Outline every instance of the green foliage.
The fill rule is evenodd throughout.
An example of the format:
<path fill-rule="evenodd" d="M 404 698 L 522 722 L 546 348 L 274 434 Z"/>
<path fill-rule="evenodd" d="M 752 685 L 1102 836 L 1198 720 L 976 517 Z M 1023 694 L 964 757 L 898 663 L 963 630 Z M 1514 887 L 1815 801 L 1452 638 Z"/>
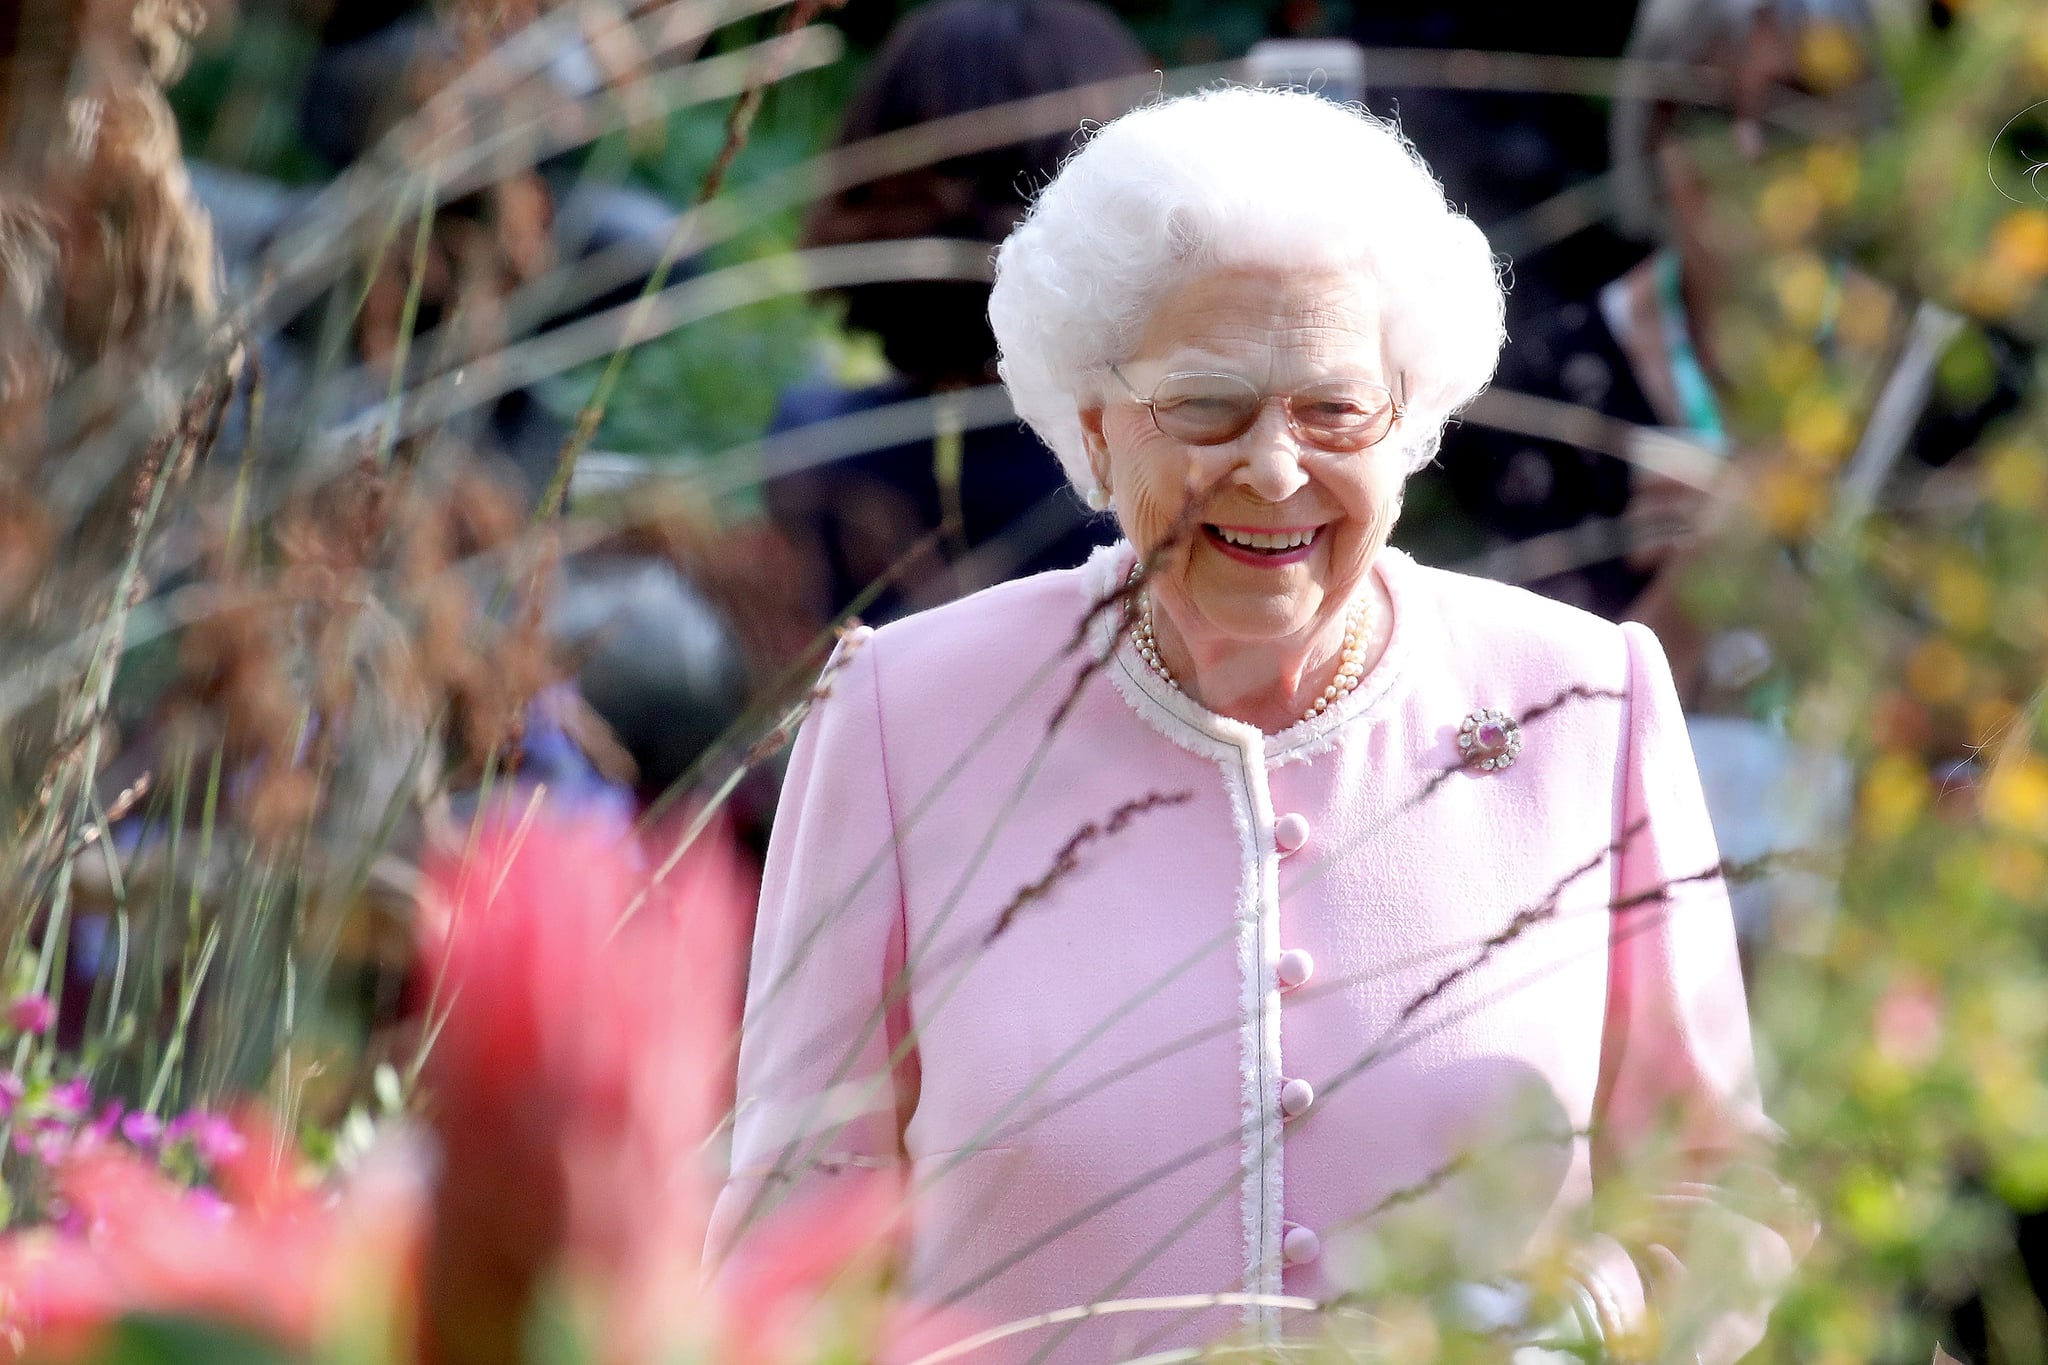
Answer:
<path fill-rule="evenodd" d="M 647 456 L 707 456 L 755 439 L 765 433 L 782 389 L 819 371 L 823 356 L 840 341 L 837 305 L 796 291 L 683 327 L 633 350 L 607 407 L 595 442 L 600 448 Z M 838 115 L 857 72 L 851 60 L 785 83 L 769 92 L 725 183 L 732 190 L 826 150 L 837 130 Z M 727 138 L 725 105 L 685 110 L 668 121 L 658 145 L 636 154 L 616 140 L 594 151 L 593 164 L 614 164 L 631 157 L 632 176 L 680 207 L 694 204 Z M 681 264 L 671 279 L 793 251 L 799 228 L 798 215 L 791 211 L 753 225 L 746 238 Z M 541 392 L 550 409 L 569 419 L 588 401 L 607 362 L 600 360 L 551 382 Z"/>
<path fill-rule="evenodd" d="M 224 167 L 293 184 L 317 183 L 332 172 L 297 132 L 303 83 L 316 51 L 316 34 L 292 15 L 272 7 L 250 6 L 242 13 L 229 41 L 215 40 L 204 45 L 169 96 L 187 155 Z"/>
<path fill-rule="evenodd" d="M 634 349 L 607 407 L 597 440 L 600 448 L 652 456 L 707 456 L 760 437 L 766 430 L 782 389 L 818 371 L 821 354 L 834 340 L 836 309 L 793 292 L 687 326 Z M 550 383 L 542 392 L 550 409 L 570 419 L 590 397 L 605 362 L 595 362 Z M 715 259 L 729 262 L 737 253 L 719 252 Z M 765 247 L 762 255 L 785 251 L 787 247 Z"/>
<path fill-rule="evenodd" d="M 2048 205 L 2000 196 L 1986 170 L 2012 149 L 1993 145 L 2005 120 L 2048 93 L 2048 25 L 2031 5 L 1985 3 L 1946 36 L 1921 31 L 1889 52 L 1903 105 L 1895 122 L 1860 141 L 1822 141 L 1751 164 L 1707 148 L 1717 195 L 1710 231 L 1742 265 L 1741 297 L 1721 329 L 1742 456 L 1737 515 L 1705 557 L 1686 598 L 1708 623 L 1758 625 L 1776 647 L 1787 727 L 1800 741 L 1851 758 L 1858 775 L 1853 825 L 1833 887 L 1787 917 L 1755 967 L 1751 1001 L 1772 1113 L 1786 1129 L 1785 1172 L 1812 1200 L 1823 1230 L 1761 1359 L 1809 1362 L 1925 1361 L 1959 1303 L 1977 1297 L 1990 1324 L 1991 1361 L 2042 1361 L 2048 1321 L 2027 1285 L 2012 1240 L 2015 1214 L 2048 1206 L 2048 918 L 2048 786 L 2040 701 L 2048 667 L 2048 548 L 2038 531 L 2048 500 L 2048 393 L 2037 361 L 2020 373 L 2012 412 L 1979 423 L 1974 444 L 1940 472 L 1917 468 L 1909 451 L 1891 497 L 1867 520 L 1847 520 L 1838 495 L 1909 320 L 1925 298 L 1964 319 L 1935 372 L 1936 402 L 1967 415 L 2016 377 L 1998 372 L 1998 351 L 2038 354 L 2048 332 Z"/>
<path fill-rule="evenodd" d="M 139 1314 L 126 1317 L 113 1324 L 104 1343 L 93 1355 L 94 1365 L 303 1365 L 302 1358 L 285 1352 L 261 1336 L 223 1324 L 182 1317 L 165 1317 Z"/>

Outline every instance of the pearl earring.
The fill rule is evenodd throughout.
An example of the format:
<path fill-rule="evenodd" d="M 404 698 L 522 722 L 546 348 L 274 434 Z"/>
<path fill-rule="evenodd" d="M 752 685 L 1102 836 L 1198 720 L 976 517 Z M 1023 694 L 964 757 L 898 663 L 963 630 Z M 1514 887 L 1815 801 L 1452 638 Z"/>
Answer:
<path fill-rule="evenodd" d="M 1085 497 L 1086 504 L 1095 512 L 1104 512 L 1114 508 L 1114 496 L 1102 485 L 1098 484 L 1090 488 Z"/>

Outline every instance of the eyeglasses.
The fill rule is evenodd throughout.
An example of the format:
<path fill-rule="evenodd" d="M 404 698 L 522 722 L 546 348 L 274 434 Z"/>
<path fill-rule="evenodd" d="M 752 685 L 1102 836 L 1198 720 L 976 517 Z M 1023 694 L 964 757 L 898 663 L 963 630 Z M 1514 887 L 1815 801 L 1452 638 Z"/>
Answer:
<path fill-rule="evenodd" d="M 1135 401 L 1149 410 L 1160 433 L 1191 446 L 1217 446 L 1234 440 L 1254 426 L 1269 399 L 1278 398 L 1291 431 L 1306 444 L 1332 453 L 1354 453 L 1380 442 L 1405 413 L 1405 403 L 1379 382 L 1340 378 L 1320 381 L 1291 394 L 1266 394 L 1242 376 L 1213 372 L 1176 372 L 1162 378 L 1149 397 L 1141 396 L 1114 364 L 1108 368 Z"/>

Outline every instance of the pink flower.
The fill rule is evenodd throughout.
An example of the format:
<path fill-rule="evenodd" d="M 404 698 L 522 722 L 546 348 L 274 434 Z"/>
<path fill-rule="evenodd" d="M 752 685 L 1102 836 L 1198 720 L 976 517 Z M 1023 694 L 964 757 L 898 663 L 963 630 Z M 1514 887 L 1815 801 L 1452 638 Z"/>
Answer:
<path fill-rule="evenodd" d="M 1908 1069 L 1923 1069 L 1939 1055 L 1944 1031 L 1944 1001 L 1937 985 L 1917 974 L 1909 973 L 1893 983 L 1875 1007 L 1872 1022 L 1872 1036 L 1878 1052 L 1888 1060 Z"/>
<path fill-rule="evenodd" d="M 103 1261 L 82 1240 L 61 1237 L 49 1230 L 39 1229 L 0 1237 L 0 1285 L 6 1286 L 5 1304 L 0 1304 L 0 1329 L 21 1335 L 22 1341 L 53 1359 L 89 1358 L 94 1333 L 121 1312 L 121 1292 Z"/>
<path fill-rule="evenodd" d="M 53 1361 L 97 1359 L 102 1330 L 119 1319 L 136 1314 L 196 1317 L 241 1326 L 294 1352 L 308 1354 L 338 1331 L 356 1330 L 365 1310 L 397 1322 L 406 1298 L 403 1287 L 417 1264 L 419 1204 L 409 1170 L 393 1171 L 388 1158 L 372 1161 L 372 1181 L 324 1193 L 311 1185 L 295 1159 L 253 1128 L 236 1131 L 237 1141 L 214 1177 L 220 1190 L 185 1191 L 151 1162 L 116 1144 L 73 1152 L 53 1170 L 52 1224 L 0 1235 L 0 1356 Z"/>
<path fill-rule="evenodd" d="M 806 1358 L 804 1309 L 854 1265 L 864 1263 L 877 1270 L 886 1260 L 903 1202 L 898 1182 L 878 1173 L 865 1173 L 833 1184 L 831 1194 L 774 1212 L 721 1270 L 719 1311 L 725 1359 L 747 1362 L 781 1361 Z M 924 1352 L 910 1348 L 913 1342 L 931 1349 L 970 1332 L 953 1319 L 906 1319 L 890 1324 L 891 1358 L 909 1359 Z M 962 1328 L 949 1338 L 947 1327 Z"/>
<path fill-rule="evenodd" d="M 216 1167 L 239 1158 L 246 1148 L 246 1141 L 234 1124 L 226 1118 L 195 1109 L 174 1119 L 164 1131 L 165 1141 L 171 1144 L 189 1140 L 196 1156 L 209 1167 Z"/>
<path fill-rule="evenodd" d="M 58 1189 L 70 1218 L 86 1227 L 86 1238 L 117 1297 L 120 1312 L 195 1314 L 240 1324 L 288 1344 L 310 1343 L 320 1312 L 329 1221 L 320 1206 L 304 1195 L 281 1200 L 268 1185 L 245 1186 L 240 1172 L 229 1184 L 227 1201 L 213 1194 L 198 1202 L 150 1165 L 118 1148 L 108 1147 L 68 1162 L 59 1172 Z"/>
<path fill-rule="evenodd" d="M 712 1291 L 700 1291 L 700 1257 L 716 1176 L 703 1155 L 730 1101 L 728 1075 L 752 885 L 725 841 L 709 835 L 654 889 L 638 847 L 592 825 L 487 829 L 473 862 L 432 865 L 421 915 L 433 1044 L 422 1077 L 439 1160 L 414 1159 L 366 1165 L 352 1185 L 320 1191 L 264 1131 L 200 1109 L 169 1120 L 96 1103 L 81 1077 L 55 1089 L 15 1128 L 17 1140 L 49 1162 L 51 1225 L 0 1236 L 0 1341 L 22 1342 L 33 1359 L 89 1358 L 96 1331 L 129 1314 L 197 1316 L 234 1324 L 309 1355 L 370 1319 L 417 1332 L 416 1365 L 499 1365 L 527 1356 L 526 1330 L 537 1296 L 559 1286 L 575 1319 L 597 1325 L 593 1365 L 628 1365 L 685 1354 L 713 1365 L 774 1365 L 809 1353 L 810 1306 L 840 1282 L 870 1287 L 880 1280 L 899 1220 L 899 1184 L 889 1179 L 846 1182 L 841 1199 L 778 1214 Z M 142 1153 L 175 1143 L 199 1160 L 210 1188 L 183 1190 Z M 0 1104 L 22 1095 L 20 1080 L 0 1072 Z M 873 1329 L 888 1341 L 893 1323 L 876 1314 Z"/>
<path fill-rule="evenodd" d="M 426 1273 L 428 1360 L 440 1365 L 515 1359 L 528 1303 L 551 1274 L 597 1288 L 592 1320 L 606 1323 L 602 1359 L 653 1359 L 691 1310 L 677 1286 L 694 1282 L 713 1187 L 701 1150 L 725 1110 L 727 1053 L 738 1014 L 741 947 L 752 891 L 725 842 L 710 831 L 650 895 L 638 847 L 593 824 L 542 825 L 485 832 L 474 861 L 433 866 L 423 923 L 445 926 L 422 957 L 446 972 L 438 994 L 449 1010 L 424 1071 L 443 1170 Z"/>
<path fill-rule="evenodd" d="M 28 1137 L 28 1148 L 45 1166 L 54 1167 L 62 1164 L 74 1147 L 74 1134 L 64 1126 L 49 1126 L 40 1128 Z"/>
<path fill-rule="evenodd" d="M 186 1207 L 204 1219 L 216 1223 L 227 1223 L 233 1216 L 234 1210 L 218 1193 L 204 1187 L 196 1187 L 187 1192 L 184 1199 Z"/>
<path fill-rule="evenodd" d="M 120 1122 L 120 1133 L 131 1145 L 144 1150 L 154 1149 L 163 1136 L 164 1126 L 154 1115 L 139 1110 L 127 1114 Z"/>
<path fill-rule="evenodd" d="M 100 1113 L 89 1126 L 87 1130 L 96 1141 L 104 1142 L 112 1138 L 121 1126 L 124 1108 L 119 1100 L 108 1100 L 102 1105 Z"/>
<path fill-rule="evenodd" d="M 89 1083 L 84 1077 L 80 1076 L 53 1087 L 49 1094 L 49 1101 L 52 1107 L 75 1118 L 81 1117 L 90 1110 L 93 1098 Z"/>
<path fill-rule="evenodd" d="M 25 1085 L 21 1078 L 12 1071 L 0 1071 L 0 1118 L 11 1116 L 25 1093 Z"/>
<path fill-rule="evenodd" d="M 7 1006 L 6 1019 L 9 1026 L 20 1032 L 39 1035 L 46 1032 L 55 1022 L 56 1012 L 54 1004 L 45 995 L 30 993 L 15 997 Z"/>

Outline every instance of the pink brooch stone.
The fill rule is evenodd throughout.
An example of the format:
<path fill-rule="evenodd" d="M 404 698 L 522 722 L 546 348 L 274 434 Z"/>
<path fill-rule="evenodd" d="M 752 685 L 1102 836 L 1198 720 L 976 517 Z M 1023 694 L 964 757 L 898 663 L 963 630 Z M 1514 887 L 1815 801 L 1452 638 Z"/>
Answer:
<path fill-rule="evenodd" d="M 1458 743 L 1461 755 L 1466 764 L 1488 771 L 1505 769 L 1514 762 L 1523 747 L 1520 725 L 1511 717 L 1497 710 L 1483 709 L 1471 713 L 1459 724 Z"/>

